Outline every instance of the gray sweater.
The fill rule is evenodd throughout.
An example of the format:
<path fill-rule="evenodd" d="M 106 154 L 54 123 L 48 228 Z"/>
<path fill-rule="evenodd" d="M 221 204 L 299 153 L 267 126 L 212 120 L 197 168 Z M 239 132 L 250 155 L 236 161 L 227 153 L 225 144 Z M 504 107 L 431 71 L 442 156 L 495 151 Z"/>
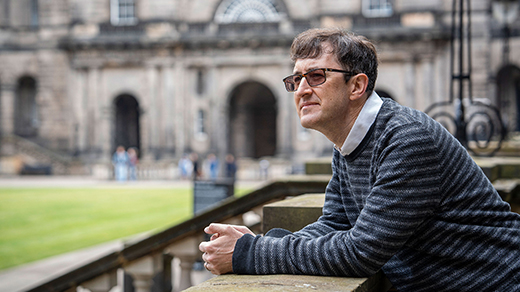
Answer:
<path fill-rule="evenodd" d="M 233 257 L 233 272 L 240 274 L 304 274 L 363 277 L 372 275 L 381 269 L 399 291 L 520 291 L 520 215 L 510 211 L 510 206 L 500 198 L 490 182 L 457 140 L 439 124 L 423 113 L 400 105 L 389 99 L 384 99 L 384 103 L 372 127 L 362 142 L 350 155 L 344 157 L 334 149 L 332 166 L 333 175 L 326 189 L 326 199 L 322 215 L 318 221 L 294 233 L 278 229 L 272 230 L 264 236 L 245 235 L 237 241 Z"/>

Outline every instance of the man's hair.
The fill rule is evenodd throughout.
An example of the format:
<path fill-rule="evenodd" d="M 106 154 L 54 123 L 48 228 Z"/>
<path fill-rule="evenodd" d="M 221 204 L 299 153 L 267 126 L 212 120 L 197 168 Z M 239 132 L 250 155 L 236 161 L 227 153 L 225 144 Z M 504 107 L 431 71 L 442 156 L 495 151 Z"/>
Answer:
<path fill-rule="evenodd" d="M 291 60 L 294 62 L 299 59 L 314 58 L 320 57 L 324 53 L 330 53 L 334 55 L 344 70 L 351 71 L 358 73 L 363 73 L 368 76 L 369 82 L 366 90 L 369 94 L 373 91 L 377 77 L 378 63 L 377 53 L 375 47 L 367 38 L 339 28 L 317 28 L 308 30 L 299 34 L 294 40 L 291 47 Z M 333 51 L 325 52 L 323 45 L 328 43 Z M 351 76 L 345 76 L 346 80 Z"/>

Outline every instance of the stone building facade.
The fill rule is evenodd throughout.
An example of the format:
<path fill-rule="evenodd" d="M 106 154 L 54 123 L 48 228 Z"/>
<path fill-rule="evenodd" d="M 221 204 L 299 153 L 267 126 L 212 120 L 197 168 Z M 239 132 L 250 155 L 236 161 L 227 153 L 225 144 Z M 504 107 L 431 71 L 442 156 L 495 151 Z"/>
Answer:
<path fill-rule="evenodd" d="M 294 108 L 292 94 L 285 92 L 281 79 L 293 71 L 287 51 L 294 36 L 307 28 L 339 26 L 367 36 L 375 42 L 380 55 L 380 68 L 376 91 L 405 105 L 424 110 L 432 103 L 448 100 L 450 84 L 450 34 L 452 1 L 442 0 L 133 0 L 0 0 L 0 129 L 3 136 L 13 136 L 63 156 L 75 157 L 87 163 L 109 162 L 112 151 L 119 145 L 138 148 L 143 161 L 177 161 L 184 153 L 195 152 L 201 154 L 216 153 L 222 160 L 227 152 L 244 159 L 270 157 L 296 162 L 313 157 L 331 155 L 331 145 L 321 134 L 301 128 Z M 472 20 L 472 64 L 473 96 L 501 107 L 510 130 L 520 129 L 519 103 L 520 93 L 520 42 L 518 21 L 513 22 L 507 31 L 509 38 L 508 62 L 503 61 L 503 28 L 492 16 L 492 1 L 475 0 L 471 2 Z M 23 151 L 22 147 L 9 147 L 4 139 L 1 150 L 4 157 Z"/>

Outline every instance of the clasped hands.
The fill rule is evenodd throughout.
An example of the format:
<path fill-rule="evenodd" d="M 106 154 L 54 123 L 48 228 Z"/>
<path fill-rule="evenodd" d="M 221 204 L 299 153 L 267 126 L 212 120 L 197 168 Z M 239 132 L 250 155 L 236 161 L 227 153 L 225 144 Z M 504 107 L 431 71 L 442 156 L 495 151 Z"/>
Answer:
<path fill-rule="evenodd" d="M 204 229 L 204 232 L 211 235 L 210 241 L 200 243 L 199 249 L 203 254 L 202 258 L 204 262 L 204 267 L 213 274 L 219 275 L 233 272 L 232 265 L 232 258 L 236 241 L 245 234 L 250 234 L 254 236 L 256 235 L 245 226 L 212 223 Z"/>

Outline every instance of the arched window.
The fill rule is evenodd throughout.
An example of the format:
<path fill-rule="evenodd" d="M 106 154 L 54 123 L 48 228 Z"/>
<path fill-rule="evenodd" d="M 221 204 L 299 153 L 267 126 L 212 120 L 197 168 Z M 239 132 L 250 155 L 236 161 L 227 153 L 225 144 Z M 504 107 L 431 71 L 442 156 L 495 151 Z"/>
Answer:
<path fill-rule="evenodd" d="M 36 136 L 39 125 L 38 110 L 36 102 L 36 81 L 31 77 L 23 77 L 19 79 L 16 89 L 15 102 L 14 106 L 15 110 L 14 118 L 15 134 L 25 137 L 29 137 Z"/>
<path fill-rule="evenodd" d="M 284 16 L 278 8 L 277 2 L 273 0 L 224 0 L 219 6 L 215 15 L 215 21 L 218 23 L 244 23 L 279 22 Z"/>

